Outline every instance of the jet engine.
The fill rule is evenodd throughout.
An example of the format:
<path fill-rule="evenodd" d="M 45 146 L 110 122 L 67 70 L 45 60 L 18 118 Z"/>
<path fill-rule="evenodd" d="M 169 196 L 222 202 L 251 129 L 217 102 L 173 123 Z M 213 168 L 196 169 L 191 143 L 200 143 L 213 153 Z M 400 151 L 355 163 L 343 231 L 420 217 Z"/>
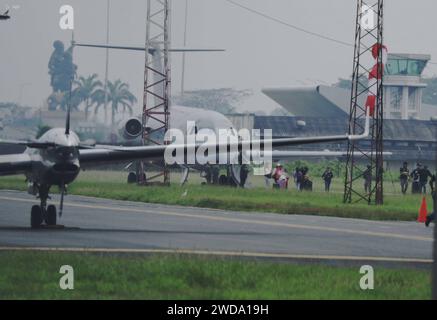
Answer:
<path fill-rule="evenodd" d="M 133 140 L 141 136 L 142 132 L 142 124 L 140 120 L 136 118 L 132 118 L 130 119 L 129 119 L 123 123 L 120 130 L 120 134 L 124 139 L 129 140 Z"/>

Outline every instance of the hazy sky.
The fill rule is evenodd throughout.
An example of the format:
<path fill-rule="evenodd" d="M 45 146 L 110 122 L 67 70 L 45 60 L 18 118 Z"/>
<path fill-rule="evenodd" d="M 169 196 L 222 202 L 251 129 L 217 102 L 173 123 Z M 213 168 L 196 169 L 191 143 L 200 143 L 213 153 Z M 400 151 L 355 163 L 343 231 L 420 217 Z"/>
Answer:
<path fill-rule="evenodd" d="M 227 87 L 242 89 L 253 89 L 256 94 L 262 87 L 311 85 L 335 82 L 338 77 L 349 77 L 352 69 L 353 48 L 312 37 L 250 13 L 223 0 L 189 0 L 188 47 L 213 47 L 226 49 L 226 53 L 196 53 L 187 55 L 186 90 Z M 0 11 L 6 6 L 20 5 L 19 10 L 11 10 L 12 20 L 0 22 L 0 101 L 16 101 L 33 106 L 40 106 L 50 93 L 48 70 L 47 66 L 54 40 L 70 41 L 72 32 L 59 29 L 60 7 L 65 4 L 72 5 L 75 10 L 75 40 L 90 43 L 104 43 L 106 36 L 106 0 L 0 0 Z M 356 0 L 235 0 L 240 3 L 292 24 L 348 42 L 353 42 Z M 385 41 L 391 52 L 428 53 L 437 61 L 436 20 L 437 0 L 385 0 Z M 144 46 L 146 5 L 146 0 L 111 0 L 111 44 Z M 144 57 L 140 52 L 111 51 L 109 79 L 120 78 L 130 84 L 132 90 L 138 98 L 142 97 Z M 105 65 L 104 50 L 83 48 L 76 48 L 74 56 L 79 75 L 97 73 L 103 78 Z M 185 0 L 173 0 L 172 33 L 173 47 L 181 47 L 183 43 L 184 10 Z M 181 54 L 172 54 L 173 93 L 180 92 Z M 246 103 L 242 109 L 258 110 L 273 107 L 274 103 L 258 94 Z M 427 75 L 437 74 L 437 65 L 430 65 L 426 71 Z"/>

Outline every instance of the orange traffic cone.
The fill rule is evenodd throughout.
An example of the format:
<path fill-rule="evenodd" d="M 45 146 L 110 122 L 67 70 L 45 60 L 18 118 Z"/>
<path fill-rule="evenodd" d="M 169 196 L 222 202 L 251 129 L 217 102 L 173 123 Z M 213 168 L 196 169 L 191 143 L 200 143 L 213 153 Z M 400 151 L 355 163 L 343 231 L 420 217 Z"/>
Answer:
<path fill-rule="evenodd" d="M 422 200 L 421 206 L 419 210 L 419 215 L 417 221 L 417 222 L 421 223 L 425 223 L 426 221 L 428 212 L 427 207 L 426 197 L 424 196 Z"/>

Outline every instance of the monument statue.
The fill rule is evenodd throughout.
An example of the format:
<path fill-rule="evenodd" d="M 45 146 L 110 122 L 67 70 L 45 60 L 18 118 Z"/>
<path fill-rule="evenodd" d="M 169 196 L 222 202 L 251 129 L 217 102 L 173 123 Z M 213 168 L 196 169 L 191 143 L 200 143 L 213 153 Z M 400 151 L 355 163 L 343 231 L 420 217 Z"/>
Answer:
<path fill-rule="evenodd" d="M 76 75 L 77 67 L 73 62 L 73 46 L 66 50 L 65 51 L 64 44 L 58 40 L 53 43 L 54 50 L 50 58 L 48 66 L 51 79 L 50 84 L 52 88 L 52 93 L 47 100 L 48 104 L 49 110 L 53 111 L 59 108 L 65 110 L 69 97 L 70 89 L 73 81 Z"/>

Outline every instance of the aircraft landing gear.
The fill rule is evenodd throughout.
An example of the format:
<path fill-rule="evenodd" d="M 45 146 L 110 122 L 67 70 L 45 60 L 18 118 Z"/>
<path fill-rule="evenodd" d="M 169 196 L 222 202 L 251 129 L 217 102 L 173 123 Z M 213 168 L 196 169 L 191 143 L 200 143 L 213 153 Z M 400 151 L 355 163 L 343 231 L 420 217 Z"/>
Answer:
<path fill-rule="evenodd" d="M 47 209 L 45 222 L 46 222 L 47 225 L 52 226 L 56 225 L 57 223 L 57 211 L 55 206 L 54 205 L 50 205 Z"/>
<path fill-rule="evenodd" d="M 31 226 L 32 228 L 36 228 L 40 226 L 43 222 L 43 217 L 41 207 L 37 205 L 34 205 L 31 210 Z"/>
<path fill-rule="evenodd" d="M 36 228 L 40 227 L 44 222 L 49 226 L 54 226 L 57 222 L 57 215 L 56 206 L 52 205 L 47 206 L 47 199 L 49 198 L 48 194 L 50 187 L 40 186 L 39 191 L 40 205 L 34 205 L 31 210 L 31 227 Z"/>
<path fill-rule="evenodd" d="M 128 185 L 129 184 L 134 184 L 138 182 L 137 180 L 137 176 L 135 172 L 129 172 L 127 180 Z"/>
<path fill-rule="evenodd" d="M 127 179 L 127 183 L 130 184 L 140 183 L 139 178 L 139 174 L 138 174 L 135 172 L 129 172 Z M 145 182 L 146 178 L 146 173 L 143 173 L 143 179 Z"/>

